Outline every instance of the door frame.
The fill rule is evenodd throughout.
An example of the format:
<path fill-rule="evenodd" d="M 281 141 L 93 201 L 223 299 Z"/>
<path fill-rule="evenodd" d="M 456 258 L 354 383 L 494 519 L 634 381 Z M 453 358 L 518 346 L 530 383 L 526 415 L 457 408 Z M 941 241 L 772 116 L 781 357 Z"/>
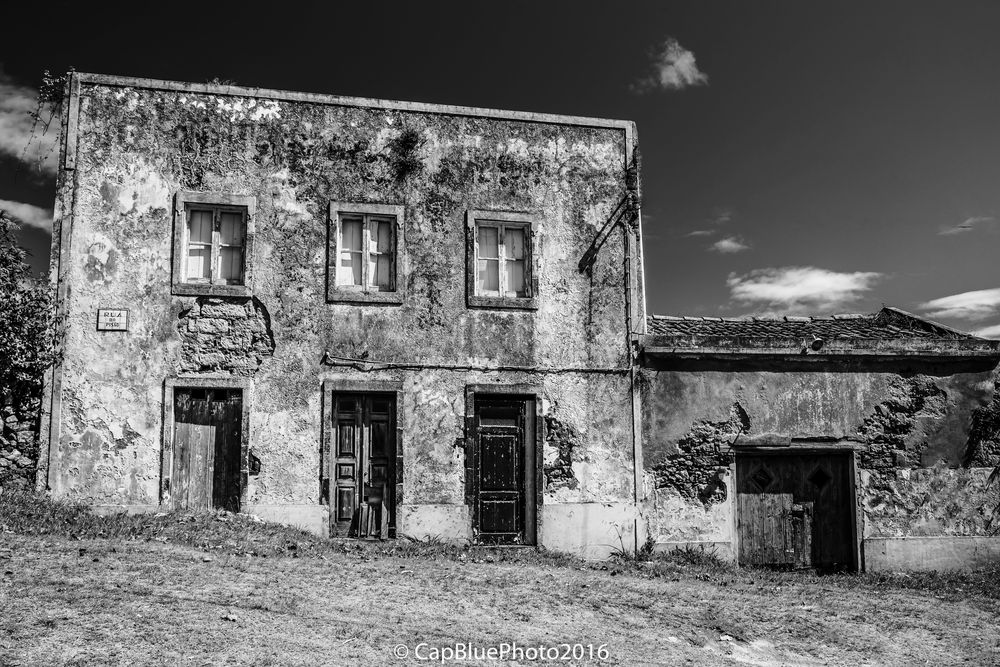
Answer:
<path fill-rule="evenodd" d="M 850 441 L 832 441 L 828 442 L 804 440 L 788 446 L 733 446 L 733 459 L 730 470 L 733 481 L 732 490 L 732 517 L 731 528 L 733 537 L 732 545 L 735 562 L 739 567 L 739 536 L 737 458 L 741 456 L 785 456 L 829 454 L 837 454 L 846 456 L 848 466 L 850 519 L 852 547 L 852 572 L 863 572 L 863 563 L 860 537 L 863 533 L 862 514 L 859 509 L 857 454 L 864 446 Z"/>
<path fill-rule="evenodd" d="M 404 411 L 403 381 L 379 380 L 361 380 L 349 377 L 333 377 L 322 380 L 322 413 L 319 448 L 317 452 L 319 465 L 316 478 L 318 503 L 323 506 L 321 500 L 323 496 L 323 450 L 331 451 L 334 439 L 333 416 L 333 395 L 342 393 L 363 394 L 393 394 L 395 399 L 395 414 L 393 418 L 395 425 L 395 483 L 394 496 L 395 532 L 397 536 L 402 534 L 399 509 L 404 500 L 404 443 L 402 426 Z M 330 526 L 330 516 L 325 525 Z"/>
<path fill-rule="evenodd" d="M 475 543 L 478 520 L 476 505 L 476 457 L 478 453 L 478 446 L 475 420 L 477 399 L 520 400 L 533 403 L 534 409 L 525 415 L 531 423 L 525 426 L 525 447 L 533 451 L 526 452 L 526 464 L 529 456 L 534 468 L 533 480 L 534 494 L 525 493 L 525 533 L 524 546 L 538 547 L 543 528 L 542 516 L 543 502 L 543 458 L 544 424 L 541 406 L 542 387 L 532 384 L 468 384 L 465 389 L 466 406 L 464 447 L 465 453 L 465 501 L 470 513 L 470 528 Z M 526 469 L 526 485 L 528 473 Z"/>
<path fill-rule="evenodd" d="M 253 396 L 253 381 L 247 378 L 199 376 L 195 377 L 173 376 L 165 379 L 163 387 L 163 404 L 159 495 L 160 506 L 171 504 L 170 487 L 174 456 L 175 414 L 175 391 L 179 389 L 197 388 L 216 389 L 240 389 L 242 393 L 242 403 L 240 445 L 239 506 L 242 508 L 246 506 L 248 491 L 250 440 L 250 415 Z"/>

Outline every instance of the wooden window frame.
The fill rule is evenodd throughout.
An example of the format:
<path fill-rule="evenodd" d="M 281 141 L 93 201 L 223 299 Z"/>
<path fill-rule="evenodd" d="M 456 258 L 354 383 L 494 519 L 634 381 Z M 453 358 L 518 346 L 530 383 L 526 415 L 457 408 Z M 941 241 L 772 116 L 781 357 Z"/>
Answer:
<path fill-rule="evenodd" d="M 467 305 L 471 308 L 508 309 L 515 310 L 537 310 L 538 284 L 539 224 L 537 215 L 526 212 L 511 212 L 469 209 L 466 213 L 466 277 Z M 512 227 L 517 225 L 525 229 L 525 258 L 524 262 L 525 296 L 485 295 L 478 293 L 477 281 L 478 261 L 478 229 L 481 223 L 486 226 Z M 503 285 L 504 272 L 501 270 L 499 279 Z"/>
<path fill-rule="evenodd" d="M 163 410 L 162 414 L 161 471 L 159 501 L 161 505 L 169 506 L 171 501 L 170 494 L 170 484 L 173 467 L 175 425 L 174 404 L 176 390 L 192 388 L 227 389 L 242 389 L 240 473 L 240 507 L 246 507 L 248 496 L 249 460 L 251 447 L 250 438 L 250 416 L 253 397 L 253 382 L 245 378 L 221 377 L 192 377 L 176 376 L 164 379 Z"/>
<path fill-rule="evenodd" d="M 404 219 L 405 209 L 403 205 L 348 202 L 332 201 L 329 206 L 327 252 L 327 283 L 326 298 L 328 302 L 343 303 L 400 305 L 403 301 L 404 272 L 402 263 L 404 235 Z M 337 274 L 342 226 L 341 214 L 364 216 L 366 237 L 370 217 L 390 217 L 394 218 L 392 247 L 389 252 L 392 260 L 390 271 L 392 288 L 388 290 L 375 288 L 366 285 L 337 285 Z M 369 248 L 364 248 L 362 252 L 366 279 L 368 274 Z"/>
<path fill-rule="evenodd" d="M 186 191 L 177 191 L 174 200 L 174 231 L 171 293 L 177 295 L 212 296 L 252 296 L 254 243 L 255 237 L 256 197 L 248 195 Z M 243 274 L 242 284 L 224 284 L 214 274 L 210 282 L 196 282 L 186 280 L 188 240 L 188 211 L 197 209 L 234 210 L 244 212 Z M 212 257 L 211 262 L 213 275 L 216 269 L 220 244 L 219 231 L 213 230 Z"/>

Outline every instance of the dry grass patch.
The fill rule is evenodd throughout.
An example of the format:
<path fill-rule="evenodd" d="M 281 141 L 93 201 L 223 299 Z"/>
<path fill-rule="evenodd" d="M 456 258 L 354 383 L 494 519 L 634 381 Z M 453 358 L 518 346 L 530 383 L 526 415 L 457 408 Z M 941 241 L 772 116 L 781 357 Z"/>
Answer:
<path fill-rule="evenodd" d="M 81 508 L 36 498 L 0 500 L 0 665 L 209 664 L 299 665 L 304 664 L 405 664 L 392 654 L 395 644 L 442 646 L 468 642 L 478 645 L 556 646 L 561 643 L 608 644 L 608 664 L 943 665 L 1000 663 L 1000 597 L 989 573 L 879 577 L 839 575 L 832 576 L 735 569 L 710 557 L 679 553 L 624 562 L 586 563 L 571 557 L 528 550 L 481 549 L 401 540 L 379 543 L 333 542 L 239 516 L 211 513 L 132 517 L 95 517 Z"/>

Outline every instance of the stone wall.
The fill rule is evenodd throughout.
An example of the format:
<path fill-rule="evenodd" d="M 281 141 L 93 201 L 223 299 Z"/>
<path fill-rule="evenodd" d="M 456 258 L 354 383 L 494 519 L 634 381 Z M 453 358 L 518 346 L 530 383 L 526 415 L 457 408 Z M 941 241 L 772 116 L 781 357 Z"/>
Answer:
<path fill-rule="evenodd" d="M 0 431 L 0 489 L 11 488 L 34 489 L 39 452 L 38 431 L 41 405 L 39 399 L 30 397 L 19 400 L 9 396 L 0 401 L 0 417 L 2 424 Z"/>

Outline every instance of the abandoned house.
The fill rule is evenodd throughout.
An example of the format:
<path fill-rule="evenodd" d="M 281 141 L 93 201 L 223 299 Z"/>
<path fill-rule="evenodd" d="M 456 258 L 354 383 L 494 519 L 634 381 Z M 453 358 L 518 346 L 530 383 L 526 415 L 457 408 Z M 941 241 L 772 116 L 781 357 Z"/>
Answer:
<path fill-rule="evenodd" d="M 994 382 L 999 346 L 890 308 L 869 316 L 733 320 L 646 316 L 635 127 L 627 122 L 73 73 L 66 88 L 52 270 L 65 326 L 63 361 L 49 376 L 37 478 L 55 496 L 80 499 L 107 511 L 212 508 L 248 512 L 330 536 L 428 538 L 542 547 L 603 558 L 616 548 L 703 546 L 739 562 L 854 570 L 963 565 L 1000 554 L 990 511 L 998 496 L 985 484 L 990 467 L 1000 464 Z"/>

